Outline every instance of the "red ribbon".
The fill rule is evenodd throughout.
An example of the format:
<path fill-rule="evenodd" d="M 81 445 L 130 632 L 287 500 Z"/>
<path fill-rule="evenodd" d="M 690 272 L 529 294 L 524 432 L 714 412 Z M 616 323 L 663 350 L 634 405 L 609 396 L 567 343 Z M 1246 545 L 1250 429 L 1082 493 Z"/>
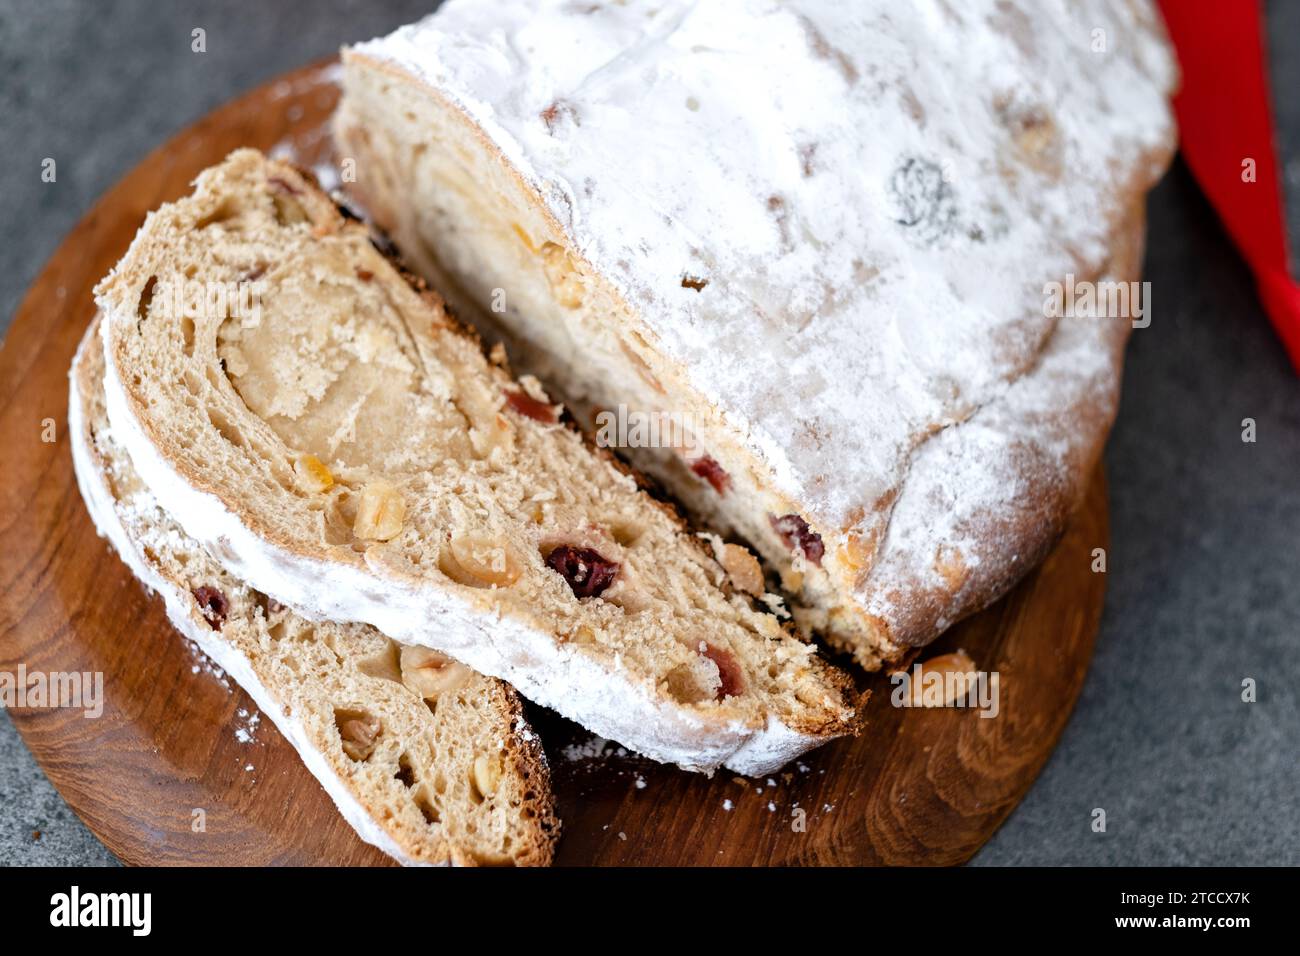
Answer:
<path fill-rule="evenodd" d="M 1174 101 L 1184 158 L 1254 275 L 1260 299 L 1297 368 L 1300 372 L 1300 291 L 1290 273 L 1288 249 L 1275 149 L 1260 8 L 1256 0 L 1160 0 L 1160 5 L 1182 68 L 1182 88 Z"/>

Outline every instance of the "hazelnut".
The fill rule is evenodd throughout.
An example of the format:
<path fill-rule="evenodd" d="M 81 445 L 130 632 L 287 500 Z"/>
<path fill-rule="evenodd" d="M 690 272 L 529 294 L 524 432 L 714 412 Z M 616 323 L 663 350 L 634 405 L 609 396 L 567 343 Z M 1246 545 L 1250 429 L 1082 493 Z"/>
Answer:
<path fill-rule="evenodd" d="M 764 577 L 759 563 L 752 553 L 742 546 L 729 543 L 724 546 L 721 562 L 733 585 L 736 589 L 754 596 L 762 596 L 765 591 Z"/>
<path fill-rule="evenodd" d="M 318 493 L 326 491 L 334 485 L 334 479 L 332 473 L 315 455 L 306 454 L 299 457 L 294 463 L 293 467 L 299 485 L 303 490 L 314 493 Z"/>
<path fill-rule="evenodd" d="M 400 653 L 400 667 L 402 683 L 410 690 L 426 700 L 434 700 L 442 694 L 458 689 L 468 681 L 470 674 L 467 668 L 435 650 L 420 646 L 402 645 Z"/>
<path fill-rule="evenodd" d="M 358 538 L 370 540 L 387 541 L 398 535 L 402 529 L 406 511 L 406 505 L 397 489 L 387 481 L 375 480 L 366 485 L 362 490 L 352 533 Z"/>
<path fill-rule="evenodd" d="M 491 798 L 496 792 L 503 774 L 502 764 L 498 755 L 480 755 L 475 758 L 472 770 L 472 784 L 479 796 L 484 799 Z"/>
<path fill-rule="evenodd" d="M 439 564 L 444 573 L 458 583 L 473 587 L 508 587 L 518 580 L 522 572 L 519 561 L 504 541 L 482 534 L 467 534 L 452 539 L 444 549 Z"/>
<path fill-rule="evenodd" d="M 367 760 L 373 753 L 381 728 L 380 720 L 372 715 L 361 712 L 336 712 L 336 723 L 342 742 L 343 751 L 351 759 L 359 762 Z"/>

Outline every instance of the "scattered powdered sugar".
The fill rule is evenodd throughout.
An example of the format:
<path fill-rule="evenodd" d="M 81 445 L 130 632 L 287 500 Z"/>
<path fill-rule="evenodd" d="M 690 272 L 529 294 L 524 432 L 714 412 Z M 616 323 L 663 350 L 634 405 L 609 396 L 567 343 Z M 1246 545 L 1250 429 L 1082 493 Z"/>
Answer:
<path fill-rule="evenodd" d="M 208 675 L 229 693 L 233 693 L 233 687 L 225 671 L 203 652 L 196 642 L 182 635 L 186 647 L 194 662 L 191 666 L 191 673 L 196 675 L 202 673 Z"/>
<path fill-rule="evenodd" d="M 626 749 L 604 738 L 592 734 L 585 740 L 571 743 L 562 748 L 561 753 L 565 760 L 572 762 L 601 759 L 611 755 L 622 757 L 626 755 Z"/>
<path fill-rule="evenodd" d="M 245 708 L 238 708 L 237 713 L 238 723 L 235 728 L 234 735 L 237 741 L 242 744 L 254 743 L 256 732 L 262 716 L 255 709 L 251 711 Z"/>

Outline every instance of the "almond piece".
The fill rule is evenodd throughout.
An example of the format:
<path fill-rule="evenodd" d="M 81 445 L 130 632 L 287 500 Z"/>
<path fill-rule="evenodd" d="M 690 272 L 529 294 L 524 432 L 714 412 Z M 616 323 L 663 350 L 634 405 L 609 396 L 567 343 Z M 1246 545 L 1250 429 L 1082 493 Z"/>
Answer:
<path fill-rule="evenodd" d="M 299 485 L 303 490 L 313 493 L 320 493 L 326 491 L 334 485 L 334 479 L 332 473 L 315 455 L 305 454 L 295 460 L 293 468 Z"/>
<path fill-rule="evenodd" d="M 950 707 L 963 692 L 963 682 L 948 679 L 950 675 L 971 675 L 969 683 L 973 685 L 974 675 L 977 671 L 972 659 L 963 649 L 951 653 L 937 656 L 913 666 L 912 670 L 908 673 L 911 679 L 911 706 L 918 707 L 926 706 L 924 694 L 929 675 L 934 674 L 940 675 L 944 680 L 944 694 L 942 706 Z"/>
<path fill-rule="evenodd" d="M 739 545 L 729 543 L 724 546 L 721 562 L 733 585 L 738 590 L 757 597 L 763 595 L 765 591 L 764 577 L 758 561 L 748 549 Z"/>
<path fill-rule="evenodd" d="M 396 537 L 402 529 L 406 511 L 406 505 L 397 489 L 387 481 L 375 480 L 366 485 L 362 490 L 352 533 L 358 538 L 369 540 L 386 541 Z"/>
<path fill-rule="evenodd" d="M 495 795 L 503 774 L 503 770 L 500 758 L 495 755 L 480 755 L 475 758 L 472 770 L 472 784 L 479 795 L 484 799 L 490 798 Z"/>
<path fill-rule="evenodd" d="M 520 563 L 506 543 L 487 535 L 472 533 L 453 538 L 445 548 L 439 564 L 444 573 L 459 583 L 478 588 L 495 587 L 507 587 L 517 582 L 522 572 Z"/>
<path fill-rule="evenodd" d="M 420 646 L 402 645 L 400 653 L 400 665 L 402 684 L 425 700 L 435 700 L 441 695 L 458 689 L 468 681 L 470 674 L 469 670 L 454 660 L 432 649 Z"/>

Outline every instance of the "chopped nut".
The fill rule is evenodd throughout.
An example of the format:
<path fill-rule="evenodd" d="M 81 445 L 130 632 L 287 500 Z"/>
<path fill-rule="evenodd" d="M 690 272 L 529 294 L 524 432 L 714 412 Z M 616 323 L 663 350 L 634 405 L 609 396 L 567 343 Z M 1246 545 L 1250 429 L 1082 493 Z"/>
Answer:
<path fill-rule="evenodd" d="M 496 792 L 503 774 L 503 770 L 500 758 L 495 755 L 478 755 L 474 761 L 472 773 L 472 783 L 478 795 L 484 799 L 492 797 Z"/>
<path fill-rule="evenodd" d="M 733 585 L 736 589 L 754 596 L 762 596 L 765 590 L 763 574 L 759 563 L 752 553 L 742 546 L 728 543 L 724 548 L 721 562 Z"/>
<path fill-rule="evenodd" d="M 559 245 L 549 241 L 542 244 L 541 251 L 543 266 L 555 298 L 565 308 L 577 308 L 582 305 L 584 289 L 582 279 L 571 256 Z"/>
<path fill-rule="evenodd" d="M 594 644 L 596 641 L 596 634 L 588 625 L 579 625 L 575 630 L 566 636 L 566 640 L 574 643 L 583 644 Z"/>
<path fill-rule="evenodd" d="M 972 658 L 962 649 L 954 652 L 934 657 L 922 663 L 914 664 L 910 674 L 911 706 L 921 707 L 934 705 L 932 700 L 928 705 L 925 699 L 925 689 L 929 675 L 935 674 L 943 678 L 944 694 L 941 706 L 950 706 L 964 693 L 967 686 L 977 672 Z M 955 675 L 970 675 L 970 681 L 957 680 Z"/>
<path fill-rule="evenodd" d="M 406 511 L 406 505 L 397 489 L 387 481 L 375 480 L 364 487 L 361 493 L 353 528 L 356 537 L 369 540 L 387 541 L 398 535 L 402 529 Z"/>
<path fill-rule="evenodd" d="M 316 456 L 309 454 L 303 454 L 294 463 L 294 471 L 300 487 L 309 492 L 318 493 L 328 490 L 335 483 L 332 473 Z"/>
<path fill-rule="evenodd" d="M 452 539 L 443 552 L 439 564 L 444 573 L 458 583 L 473 587 L 508 587 L 518 580 L 522 572 L 519 561 L 505 542 L 485 534 L 466 534 Z"/>
<path fill-rule="evenodd" d="M 364 712 L 336 711 L 335 716 L 337 728 L 341 737 L 343 750 L 348 757 L 356 761 L 366 761 L 372 754 L 381 729 L 381 724 L 378 718 Z"/>
<path fill-rule="evenodd" d="M 433 700 L 464 685 L 469 679 L 470 673 L 468 669 L 444 655 L 428 647 L 403 645 L 400 652 L 400 665 L 402 684 L 425 700 Z"/>

